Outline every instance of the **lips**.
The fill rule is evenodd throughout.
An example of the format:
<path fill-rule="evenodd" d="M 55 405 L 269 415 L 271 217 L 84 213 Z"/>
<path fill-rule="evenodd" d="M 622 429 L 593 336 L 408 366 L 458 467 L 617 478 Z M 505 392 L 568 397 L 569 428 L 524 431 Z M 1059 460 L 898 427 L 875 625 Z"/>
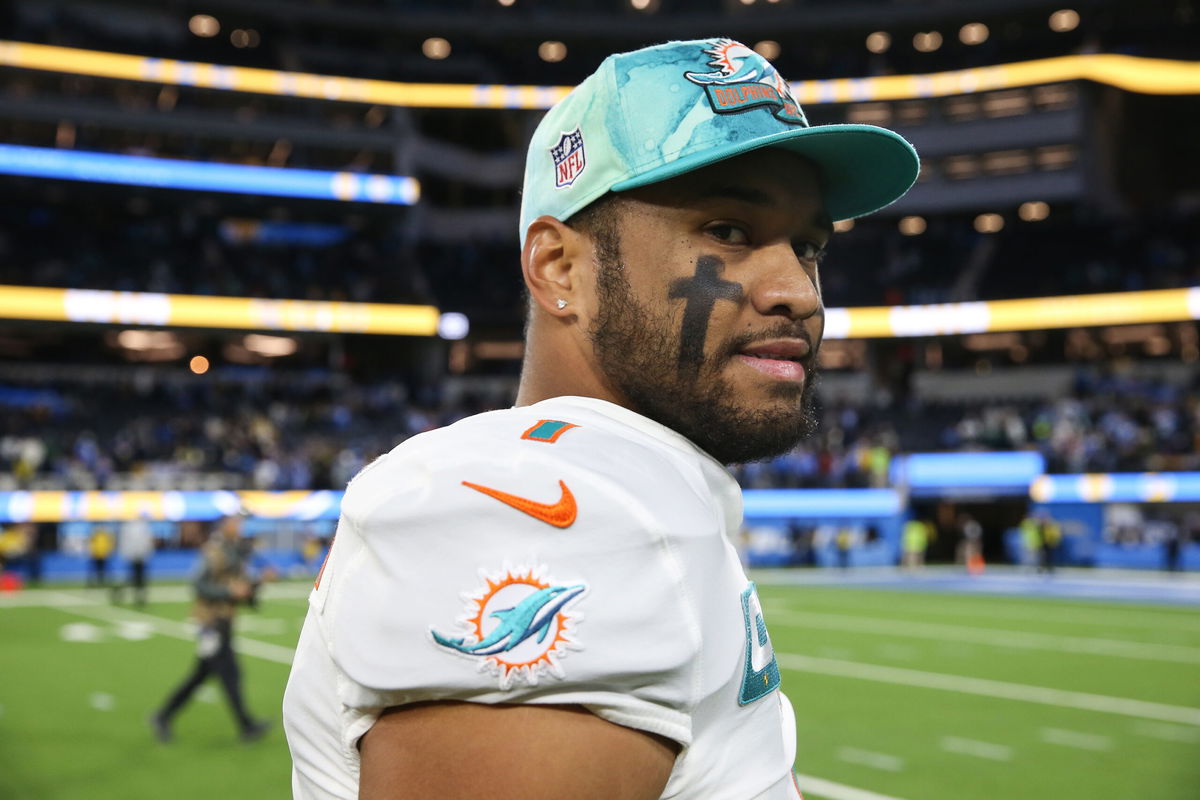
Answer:
<path fill-rule="evenodd" d="M 780 339 L 763 342 L 759 342 L 744 348 L 736 355 L 737 360 L 749 367 L 774 379 L 793 382 L 803 382 L 806 375 L 806 364 L 811 354 L 811 348 L 806 341 L 795 339 Z"/>

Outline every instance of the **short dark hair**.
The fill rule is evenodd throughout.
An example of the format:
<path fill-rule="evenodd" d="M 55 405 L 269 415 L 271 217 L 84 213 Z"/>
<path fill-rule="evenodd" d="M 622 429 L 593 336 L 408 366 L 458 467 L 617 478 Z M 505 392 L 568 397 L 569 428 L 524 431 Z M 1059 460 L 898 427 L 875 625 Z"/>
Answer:
<path fill-rule="evenodd" d="M 612 192 L 608 192 L 573 215 L 564 222 L 573 228 L 579 229 L 592 236 L 602 236 L 617 237 L 617 213 L 619 202 L 618 196 Z"/>

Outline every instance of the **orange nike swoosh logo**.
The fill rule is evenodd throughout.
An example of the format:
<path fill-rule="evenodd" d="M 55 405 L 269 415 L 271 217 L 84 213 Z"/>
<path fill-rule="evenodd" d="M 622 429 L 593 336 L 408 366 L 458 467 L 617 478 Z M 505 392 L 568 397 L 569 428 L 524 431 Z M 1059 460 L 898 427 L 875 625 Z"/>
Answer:
<path fill-rule="evenodd" d="M 462 481 L 463 485 L 485 494 L 537 519 L 559 528 L 567 528 L 575 522 L 577 514 L 577 506 L 574 496 L 564 482 L 560 480 L 561 494 L 560 498 L 556 503 L 550 504 L 536 502 L 529 499 L 466 481 Z"/>

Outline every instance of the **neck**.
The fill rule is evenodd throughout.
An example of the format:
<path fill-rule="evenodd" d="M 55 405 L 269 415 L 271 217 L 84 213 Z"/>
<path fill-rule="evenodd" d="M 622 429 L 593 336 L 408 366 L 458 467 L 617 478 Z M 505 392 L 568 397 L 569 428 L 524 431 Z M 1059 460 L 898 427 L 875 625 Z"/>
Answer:
<path fill-rule="evenodd" d="M 593 360 L 590 342 L 574 333 L 572 327 L 543 325 L 534 320 L 529 329 L 521 376 L 515 406 L 525 406 L 558 396 L 573 396 L 592 397 L 627 406 L 621 395 L 602 378 Z"/>

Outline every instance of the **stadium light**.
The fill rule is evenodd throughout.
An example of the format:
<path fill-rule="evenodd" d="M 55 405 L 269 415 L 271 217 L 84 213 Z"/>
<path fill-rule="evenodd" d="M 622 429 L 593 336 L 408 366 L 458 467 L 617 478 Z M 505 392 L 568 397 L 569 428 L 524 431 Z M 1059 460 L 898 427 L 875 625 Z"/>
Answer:
<path fill-rule="evenodd" d="M 79 181 L 193 190 L 405 205 L 413 205 L 420 196 L 420 185 L 414 178 L 399 176 L 201 162 L 0 144 L 0 174 L 6 174 Z"/>
<path fill-rule="evenodd" d="M 438 335 L 442 338 L 448 340 L 462 340 L 469 334 L 470 324 L 467 316 L 458 312 L 447 312 L 440 315 L 438 323 Z"/>
<path fill-rule="evenodd" d="M 877 31 L 868 35 L 866 39 L 866 46 L 869 51 L 873 53 L 880 54 L 887 52 L 891 44 L 891 37 L 887 32 L 881 31 Z"/>
<path fill-rule="evenodd" d="M 939 49 L 943 42 L 943 37 L 938 31 L 930 31 L 928 32 L 920 32 L 914 35 L 913 40 L 913 45 L 916 50 L 926 53 L 935 51 Z"/>
<path fill-rule="evenodd" d="M 253 29 L 236 29 L 231 32 L 230 39 L 231 43 L 238 48 L 255 48 L 260 44 L 261 38 L 257 31 Z"/>
<path fill-rule="evenodd" d="M 538 55 L 544 61 L 551 63 L 561 62 L 567 56 L 567 47 L 563 42 L 550 40 L 542 42 L 538 48 Z"/>
<path fill-rule="evenodd" d="M 925 232 L 927 225 L 926 220 L 920 216 L 905 216 L 899 221 L 898 226 L 900 233 L 906 236 L 910 236 L 919 235 Z"/>
<path fill-rule="evenodd" d="M 771 40 L 764 40 L 755 44 L 753 49 L 760 55 L 769 60 L 773 60 L 777 58 L 781 52 L 781 48 L 778 42 Z"/>
<path fill-rule="evenodd" d="M 1049 208 L 1048 204 L 1042 201 L 1030 201 L 1022 203 L 1018 210 L 1018 215 L 1023 221 L 1032 222 L 1045 220 L 1049 214 Z"/>
<path fill-rule="evenodd" d="M 1071 31 L 1077 28 L 1080 23 L 1080 15 L 1074 9 L 1063 9 L 1057 11 L 1050 15 L 1048 23 L 1051 30 L 1062 33 Z"/>
<path fill-rule="evenodd" d="M 220 30 L 220 25 L 218 20 L 210 15 L 204 14 L 197 14 L 190 18 L 188 24 L 189 31 L 195 35 L 202 38 L 211 38 L 216 36 Z"/>
<path fill-rule="evenodd" d="M 993 213 L 985 213 L 977 216 L 974 221 L 974 227 L 977 232 L 985 234 L 997 233 L 1004 228 L 1004 221 L 1001 215 Z"/>
<path fill-rule="evenodd" d="M 272 358 L 282 357 L 294 354 L 298 348 L 297 340 L 290 337 L 274 336 L 259 334 L 248 334 L 243 339 L 243 345 L 246 350 L 261 356 Z"/>
<path fill-rule="evenodd" d="M 422 51 L 425 56 L 432 60 L 442 60 L 448 57 L 451 52 L 451 46 L 447 39 L 439 37 L 432 37 L 425 40 L 422 44 Z"/>
<path fill-rule="evenodd" d="M 514 6 L 515 0 L 498 0 L 499 5 L 505 7 L 509 7 Z"/>
<path fill-rule="evenodd" d="M 960 28 L 959 37 L 961 42 L 968 45 L 977 45 L 986 42 L 989 36 L 989 29 L 984 23 L 968 23 Z"/>

